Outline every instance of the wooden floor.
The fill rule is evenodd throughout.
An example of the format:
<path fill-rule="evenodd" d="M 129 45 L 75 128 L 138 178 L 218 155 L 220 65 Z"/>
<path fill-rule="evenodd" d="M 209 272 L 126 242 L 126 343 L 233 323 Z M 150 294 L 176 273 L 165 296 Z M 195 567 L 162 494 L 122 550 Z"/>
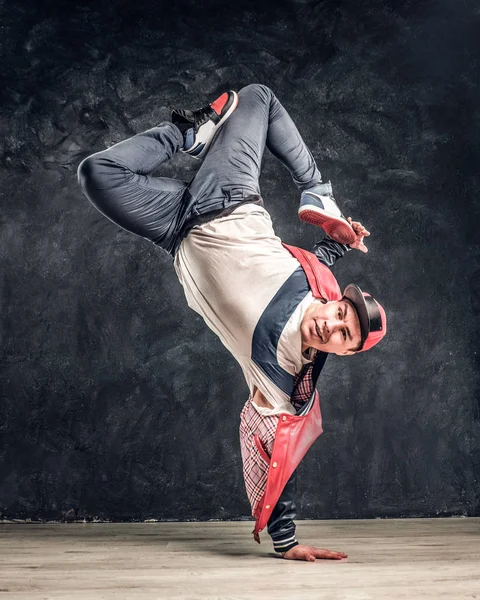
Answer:
<path fill-rule="evenodd" d="M 0 599 L 67 599 L 71 600 L 114 599 L 236 600 L 241 599 L 330 600 L 465 599 L 480 598 L 480 519 L 449 519 L 364 520 L 360 521 L 304 521 L 298 523 L 297 535 L 301 540 L 348 553 L 349 559 L 342 561 L 319 561 L 313 563 L 286 561 L 273 553 L 268 536 L 264 531 L 260 547 L 252 540 L 252 522 L 215 523 L 75 524 L 0 524 Z"/>

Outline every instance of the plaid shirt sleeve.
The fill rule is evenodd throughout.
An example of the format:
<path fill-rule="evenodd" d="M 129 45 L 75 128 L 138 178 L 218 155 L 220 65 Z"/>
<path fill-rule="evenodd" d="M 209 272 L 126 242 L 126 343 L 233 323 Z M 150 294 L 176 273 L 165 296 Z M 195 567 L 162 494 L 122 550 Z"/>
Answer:
<path fill-rule="evenodd" d="M 273 446 L 279 415 L 264 416 L 256 411 L 250 397 L 247 401 L 241 413 L 240 422 L 240 441 L 243 466 L 243 474 L 247 493 L 251 506 L 252 516 L 255 516 L 259 504 L 265 493 L 270 458 Z"/>

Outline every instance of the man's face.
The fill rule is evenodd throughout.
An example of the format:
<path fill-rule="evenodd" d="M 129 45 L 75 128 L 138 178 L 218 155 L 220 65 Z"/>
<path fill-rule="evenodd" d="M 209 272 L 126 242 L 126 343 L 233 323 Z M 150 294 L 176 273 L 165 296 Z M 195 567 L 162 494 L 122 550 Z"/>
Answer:
<path fill-rule="evenodd" d="M 346 298 L 339 301 L 331 301 L 324 304 L 314 302 L 307 310 L 302 321 L 300 328 L 302 339 L 302 350 L 312 347 L 323 352 L 334 353 L 338 355 L 351 355 L 359 348 L 361 341 L 361 333 L 359 319 L 353 306 Z"/>

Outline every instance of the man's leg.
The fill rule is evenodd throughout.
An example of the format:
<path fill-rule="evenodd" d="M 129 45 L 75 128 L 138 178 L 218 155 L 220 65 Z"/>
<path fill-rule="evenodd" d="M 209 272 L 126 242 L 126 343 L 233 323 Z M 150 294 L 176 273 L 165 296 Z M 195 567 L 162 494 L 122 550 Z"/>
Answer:
<path fill-rule="evenodd" d="M 289 170 L 296 185 L 302 192 L 298 214 L 302 220 L 320 227 L 333 239 L 343 244 L 354 243 L 355 232 L 342 214 L 333 197 L 330 183 L 322 183 L 320 173 L 311 154 L 288 113 L 268 87 L 258 84 L 252 84 L 240 90 L 238 107 L 212 144 L 203 164 L 188 189 L 195 200 L 194 214 L 203 214 L 211 210 L 232 205 L 252 194 L 260 194 L 258 179 L 265 144 L 275 157 Z"/>
<path fill-rule="evenodd" d="M 313 158 L 290 116 L 269 88 L 260 84 L 252 84 L 240 90 L 238 107 L 225 124 L 211 145 L 208 153 L 196 176 L 189 186 L 189 191 L 195 201 L 195 209 L 200 215 L 223 203 L 225 207 L 252 194 L 260 194 L 259 177 L 265 144 L 290 172 L 295 183 L 300 190 L 311 189 L 322 190 L 321 176 Z"/>
<path fill-rule="evenodd" d="M 186 183 L 172 179 L 149 176 L 153 171 L 179 151 L 183 143 L 183 137 L 177 127 L 171 123 L 163 123 L 159 126 L 136 135 L 105 150 L 92 155 L 83 160 L 78 169 L 78 179 L 83 192 L 99 211 L 121 227 L 135 234 L 143 237 L 171 252 L 175 241 L 175 236 L 184 221 L 190 207 L 191 202 Z"/>

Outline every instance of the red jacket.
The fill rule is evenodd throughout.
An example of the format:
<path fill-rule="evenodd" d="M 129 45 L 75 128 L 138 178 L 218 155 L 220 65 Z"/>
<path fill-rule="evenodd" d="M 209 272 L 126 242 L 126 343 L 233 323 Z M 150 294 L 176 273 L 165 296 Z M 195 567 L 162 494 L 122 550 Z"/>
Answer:
<path fill-rule="evenodd" d="M 260 484 L 260 500 L 255 504 L 254 516 L 256 520 L 254 532 L 255 539 L 259 542 L 259 534 L 266 526 L 274 508 L 287 482 L 313 443 L 323 431 L 322 426 L 322 420 L 318 393 L 315 389 L 314 382 L 310 382 L 310 393 L 313 400 L 311 408 L 303 416 L 286 414 L 281 415 L 277 423 L 270 458 L 267 452 L 262 452 L 263 447 L 258 448 L 258 439 L 254 440 L 264 462 L 268 464 L 267 475 Z M 315 255 L 305 250 L 296 247 L 283 244 L 300 263 L 306 275 L 313 297 L 328 300 L 340 300 L 342 296 L 340 288 L 330 269 L 319 261 Z"/>

